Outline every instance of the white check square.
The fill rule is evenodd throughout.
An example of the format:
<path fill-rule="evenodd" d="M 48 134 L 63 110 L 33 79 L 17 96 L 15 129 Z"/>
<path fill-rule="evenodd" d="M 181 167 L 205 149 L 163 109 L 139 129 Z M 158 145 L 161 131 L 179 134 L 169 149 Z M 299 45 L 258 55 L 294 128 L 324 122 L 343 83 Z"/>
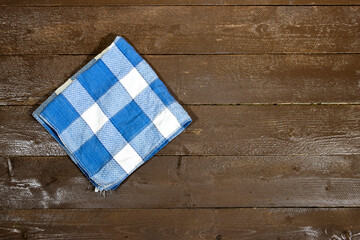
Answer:
<path fill-rule="evenodd" d="M 134 99 L 140 92 L 146 88 L 148 84 L 147 83 L 140 74 L 135 67 L 134 69 L 129 72 L 125 77 L 120 80 L 120 81 L 124 87 L 128 92 L 130 96 Z"/>
<path fill-rule="evenodd" d="M 165 108 L 154 120 L 153 122 L 154 124 L 160 132 L 165 138 L 169 138 L 171 134 L 175 132 L 180 126 L 180 124 L 177 119 L 168 108 Z"/>
<path fill-rule="evenodd" d="M 94 103 L 89 109 L 84 112 L 81 116 L 84 120 L 89 126 L 94 133 L 97 133 L 105 123 L 109 120 L 100 108 L 97 103 Z"/>
<path fill-rule="evenodd" d="M 129 174 L 141 163 L 142 163 L 142 159 L 137 153 L 131 146 L 130 144 L 127 144 L 123 149 L 114 156 L 115 161 L 118 162 L 121 167 Z"/>

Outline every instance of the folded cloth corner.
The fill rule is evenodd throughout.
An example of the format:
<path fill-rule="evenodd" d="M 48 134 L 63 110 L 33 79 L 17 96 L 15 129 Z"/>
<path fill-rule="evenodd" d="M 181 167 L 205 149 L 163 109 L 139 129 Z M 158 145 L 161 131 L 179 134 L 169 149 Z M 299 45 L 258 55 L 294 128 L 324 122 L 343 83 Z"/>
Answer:
<path fill-rule="evenodd" d="M 32 114 L 59 143 L 74 162 L 95 187 L 95 191 L 104 191 L 116 189 L 127 177 L 179 134 L 193 121 L 180 104 L 176 101 L 151 67 L 124 38 L 117 36 L 109 46 L 84 66 L 61 86 L 35 110 Z"/>

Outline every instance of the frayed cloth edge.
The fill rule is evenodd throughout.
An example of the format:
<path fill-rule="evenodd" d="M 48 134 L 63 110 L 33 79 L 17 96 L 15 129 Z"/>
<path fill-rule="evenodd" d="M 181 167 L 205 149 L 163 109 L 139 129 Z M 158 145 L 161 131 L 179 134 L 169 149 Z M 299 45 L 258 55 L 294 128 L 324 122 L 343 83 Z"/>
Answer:
<path fill-rule="evenodd" d="M 110 193 L 114 190 L 112 189 L 102 189 L 102 190 L 97 187 L 95 187 L 94 192 L 97 192 L 101 195 L 105 197 L 106 197 L 106 193 Z"/>

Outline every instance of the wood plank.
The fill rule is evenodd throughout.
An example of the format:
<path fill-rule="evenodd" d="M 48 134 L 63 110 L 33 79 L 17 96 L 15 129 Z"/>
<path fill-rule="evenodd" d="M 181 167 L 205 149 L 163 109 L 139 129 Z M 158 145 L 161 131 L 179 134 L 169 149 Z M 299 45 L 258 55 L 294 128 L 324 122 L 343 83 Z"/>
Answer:
<path fill-rule="evenodd" d="M 359 29 L 360 13 L 358 6 L 303 6 L 299 7 L 283 6 L 237 6 L 231 7 L 221 6 L 217 7 L 211 6 L 117 6 L 95 7 L 9 7 L 3 8 L 0 18 L 1 41 L 0 48 L 0 54 L 91 54 L 98 53 L 112 42 L 116 34 L 124 36 L 143 54 L 203 54 L 252 53 L 256 54 L 269 53 L 360 53 L 360 33 Z"/>
<path fill-rule="evenodd" d="M 164 155 L 291 155 L 295 154 L 314 155 L 339 155 L 360 154 L 360 131 L 359 127 L 360 117 L 360 105 L 301 105 L 259 106 L 236 105 L 224 106 L 219 105 L 211 106 L 204 105 L 195 106 L 183 105 L 192 117 L 194 121 L 189 127 L 162 150 L 159 154 Z M 36 106 L 1 106 L 0 111 L 0 155 L 18 155 L 43 156 L 66 155 L 59 145 L 31 115 Z"/>
<path fill-rule="evenodd" d="M 0 209 L 79 208 L 189 208 L 224 207 L 355 207 L 360 205 L 359 193 L 360 189 L 360 180 L 358 172 L 353 170 L 360 168 L 360 155 L 349 156 L 200 156 L 156 156 L 141 167 L 114 191 L 106 193 L 105 197 L 95 192 L 93 186 L 68 157 L 0 157 Z"/>
<path fill-rule="evenodd" d="M 13 210 L 0 212 L 1 237 L 5 239 L 23 238 L 38 239 L 167 239 L 262 239 L 357 239 L 360 234 L 360 209 L 302 209 L 286 208 L 284 209 L 160 209 L 131 209 L 127 210 L 113 209 L 105 209 L 83 210 L 76 209 L 58 210 Z"/>
<path fill-rule="evenodd" d="M 183 104 L 212 104 L 275 103 L 315 103 L 320 102 L 343 103 L 347 102 L 360 103 L 359 85 L 360 73 L 360 55 L 346 54 L 338 54 L 334 55 L 219 55 L 162 55 L 158 56 L 150 55 L 144 56 L 154 68 L 165 83 L 173 93 Z M 0 105 L 28 105 L 41 103 L 58 87 L 91 59 L 93 55 L 72 55 L 36 56 L 25 55 L 21 56 L 0 56 L 0 83 Z"/>
<path fill-rule="evenodd" d="M 244 0 L 240 1 L 234 0 L 219 0 L 215 1 L 211 0 L 195 0 L 197 1 L 189 0 L 136 0 L 70 0 L 35 0 L 31 1 L 21 0 L 0 0 L 0 6 L 61 6 L 102 5 L 210 5 L 214 6 L 229 5 L 246 5 L 250 6 L 255 5 L 289 5 L 293 6 L 304 5 L 360 5 L 360 2 L 357 0 L 334 0 L 330 1 L 320 0 L 254 0 Z"/>

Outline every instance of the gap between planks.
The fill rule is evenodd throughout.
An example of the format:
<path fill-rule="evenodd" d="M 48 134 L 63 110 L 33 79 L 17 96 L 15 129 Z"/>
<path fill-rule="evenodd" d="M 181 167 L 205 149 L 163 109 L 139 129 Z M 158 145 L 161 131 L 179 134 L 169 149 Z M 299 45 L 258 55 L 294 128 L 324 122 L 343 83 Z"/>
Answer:
<path fill-rule="evenodd" d="M 73 164 L 68 157 L 47 158 L 37 157 L 32 158 L 24 157 L 4 158 L 0 159 L 0 180 L 3 196 L 8 196 L 12 201 L 0 198 L 0 206 L 7 208 L 25 209 L 32 208 L 127 208 L 165 208 L 169 209 L 188 208 L 241 208 L 296 207 L 356 207 L 360 205 L 357 196 L 360 183 L 356 174 L 353 170 L 359 166 L 359 155 L 332 157 L 327 156 L 313 157 L 252 157 L 165 157 L 155 156 L 151 163 L 145 164 L 132 175 L 116 190 L 106 194 L 106 202 L 102 201 L 105 197 L 94 193 L 92 185 Z"/>
<path fill-rule="evenodd" d="M 293 55 L 306 56 L 311 55 L 309 56 L 343 55 L 359 55 L 360 52 L 262 52 L 258 53 L 250 52 L 220 53 L 222 52 L 206 53 L 143 53 L 140 51 L 137 52 L 142 56 L 181 56 L 269 56 L 273 55 L 278 56 L 276 55 L 282 56 Z M 55 56 L 53 57 L 60 56 L 97 56 L 100 52 L 94 53 L 16 53 L 6 54 L 0 53 L 0 57 L 15 56 L 41 56 L 48 57 Z"/>
<path fill-rule="evenodd" d="M 11 3 L 9 4 L 0 4 L 0 7 L 45 7 L 43 8 L 52 7 L 97 7 L 101 6 L 106 7 L 130 7 L 134 6 L 145 7 L 175 7 L 179 6 L 196 7 L 235 7 L 239 6 L 244 7 L 265 7 L 269 6 L 280 7 L 286 6 L 287 7 L 296 7 L 311 6 L 318 7 L 316 6 L 332 7 L 355 6 L 360 6 L 360 3 L 351 3 L 347 4 L 341 3 L 329 4 L 331 3 L 322 4 L 318 3 L 290 4 L 235 4 L 155 4 L 131 4 L 123 3 L 125 4 L 117 3 L 119 4 L 113 3 L 115 4 L 109 3 L 105 3 L 81 4 L 77 3 L 69 4 L 50 4 L 46 5 L 38 4 L 23 4 Z M 105 0 L 101 2 L 106 2 Z"/>
<path fill-rule="evenodd" d="M 308 106 L 321 105 L 360 105 L 360 102 L 329 102 L 309 103 L 295 103 L 297 102 L 291 103 L 283 103 L 279 102 L 281 103 L 232 103 L 222 104 L 224 103 L 214 104 L 195 103 L 191 104 L 181 104 L 184 106 L 282 106 L 295 105 L 293 106 L 300 105 Z M 25 106 L 38 106 L 38 104 L 34 105 L 33 103 L 29 102 L 29 104 L 25 104 L 23 103 L 19 104 L 15 104 L 3 102 L 0 102 L 0 106 L 20 106 L 18 107 Z M 39 100 L 45 100 L 45 98 L 39 98 Z"/>

